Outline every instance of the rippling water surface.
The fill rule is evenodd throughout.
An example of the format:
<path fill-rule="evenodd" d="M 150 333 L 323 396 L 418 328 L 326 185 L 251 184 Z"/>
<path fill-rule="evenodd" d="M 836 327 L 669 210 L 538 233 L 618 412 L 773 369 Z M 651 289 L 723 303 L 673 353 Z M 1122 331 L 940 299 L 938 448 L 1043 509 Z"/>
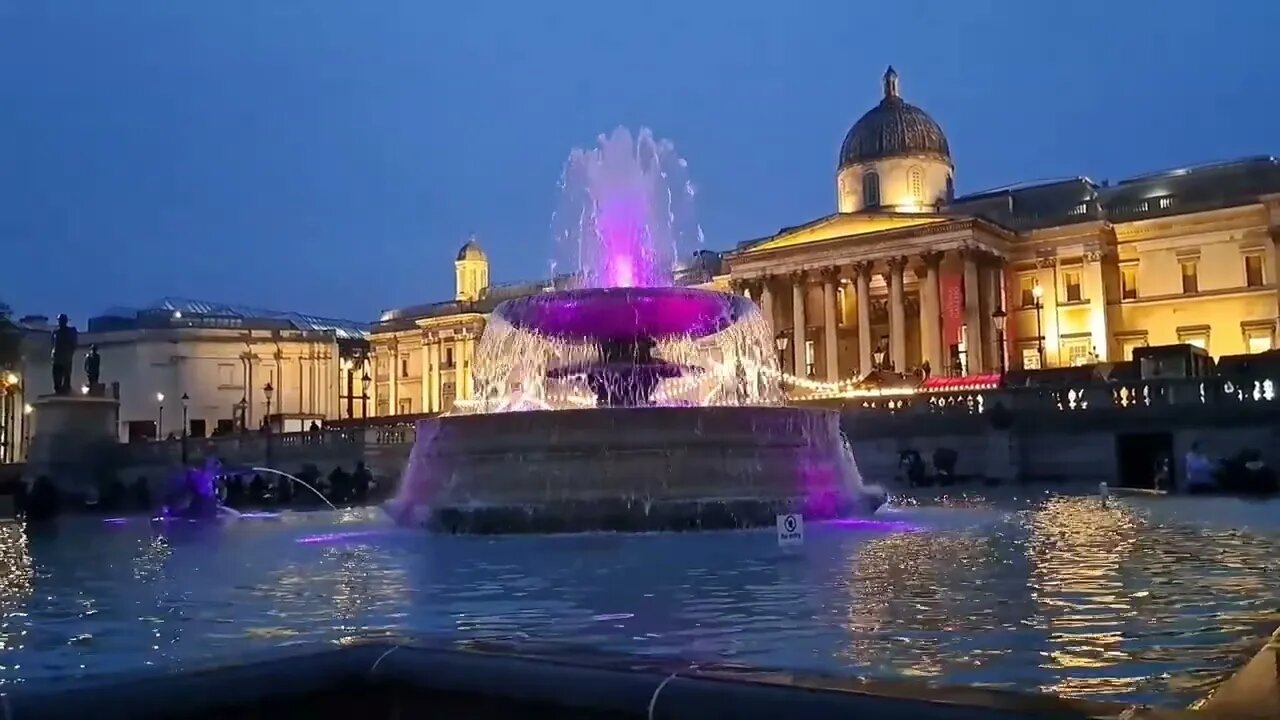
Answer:
<path fill-rule="evenodd" d="M 1280 621 L 1280 569 L 1280 507 L 1225 499 L 1117 501 L 1105 509 L 1088 497 L 904 505 L 882 513 L 882 523 L 810 526 L 802 548 L 779 550 L 773 531 L 690 534 L 484 538 L 435 536 L 390 527 L 377 510 L 306 514 L 217 525 L 153 526 L 143 518 L 113 525 L 82 517 L 36 533 L 17 525 L 0 525 L 0 682 L 33 684 L 139 668 L 204 665 L 261 648 L 382 632 L 458 639 L 551 642 L 622 652 L 719 660 L 824 673 L 917 677 L 941 684 L 975 684 L 1171 705 L 1189 703 L 1241 662 Z"/>

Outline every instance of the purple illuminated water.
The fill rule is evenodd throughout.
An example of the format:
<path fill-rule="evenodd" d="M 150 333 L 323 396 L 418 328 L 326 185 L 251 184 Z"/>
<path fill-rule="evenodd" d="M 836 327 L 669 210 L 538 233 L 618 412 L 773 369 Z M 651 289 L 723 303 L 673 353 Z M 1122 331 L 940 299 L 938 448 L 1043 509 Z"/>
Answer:
<path fill-rule="evenodd" d="M 699 338 L 725 330 L 755 309 L 745 297 L 689 288 L 606 288 L 602 289 L 569 291 L 530 296 L 505 302 L 495 311 L 515 327 L 532 331 L 549 338 L 598 342 L 613 341 L 629 341 L 641 338 L 665 339 L 680 336 Z"/>
<path fill-rule="evenodd" d="M 552 222 L 557 241 L 559 265 L 578 270 L 583 287 L 664 287 L 672 285 L 675 260 L 688 255 L 703 241 L 694 211 L 694 189 L 687 175 L 687 163 L 677 155 L 672 142 L 655 139 L 647 128 L 634 135 L 621 126 L 608 135 L 600 134 L 596 148 L 574 148 L 565 164 L 561 181 L 561 200 Z"/>

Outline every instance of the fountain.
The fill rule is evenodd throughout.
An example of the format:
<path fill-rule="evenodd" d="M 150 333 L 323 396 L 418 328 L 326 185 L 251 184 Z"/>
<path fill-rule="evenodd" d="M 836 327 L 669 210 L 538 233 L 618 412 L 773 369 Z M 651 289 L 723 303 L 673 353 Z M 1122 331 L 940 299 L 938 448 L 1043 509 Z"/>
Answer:
<path fill-rule="evenodd" d="M 693 189 L 671 144 L 617 130 L 592 150 L 574 150 L 566 165 L 562 208 L 557 212 L 560 246 L 578 262 L 572 288 L 507 300 L 496 307 L 478 344 L 473 374 L 476 397 L 447 416 L 420 422 L 398 495 L 387 508 L 400 523 L 421 523 L 437 531 L 479 533 L 708 529 L 772 525 L 778 513 L 801 512 L 814 520 L 873 512 L 885 499 L 881 490 L 864 486 L 841 434 L 838 412 L 783 406 L 771 327 L 747 297 L 674 283 L 681 247 L 702 238 L 691 213 Z"/>

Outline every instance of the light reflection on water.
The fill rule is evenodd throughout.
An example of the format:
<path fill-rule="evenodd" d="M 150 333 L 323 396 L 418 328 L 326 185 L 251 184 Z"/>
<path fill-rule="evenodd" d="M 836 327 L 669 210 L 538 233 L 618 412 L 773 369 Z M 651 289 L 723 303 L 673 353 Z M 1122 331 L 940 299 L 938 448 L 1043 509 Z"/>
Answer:
<path fill-rule="evenodd" d="M 1279 571 L 1280 513 L 1228 500 L 1200 501 L 1195 512 L 1180 500 L 1114 501 L 1107 509 L 1086 498 L 912 506 L 891 510 L 888 518 L 920 529 L 912 533 L 856 526 L 811 526 L 802 549 L 777 549 L 773 532 L 489 538 L 433 537 L 387 526 L 378 512 L 288 515 L 275 521 L 155 526 L 143 520 L 111 525 L 88 519 L 69 520 L 53 530 L 27 532 L 20 524 L 0 524 L 0 682 L 45 682 L 68 676 L 107 673 L 147 666 L 192 666 L 270 646 L 341 640 L 357 634 L 406 634 L 465 640 L 525 641 L 841 674 L 918 677 L 941 684 L 977 684 L 1164 704 L 1189 703 L 1237 664 L 1279 620 L 1280 585 L 1263 580 Z"/>

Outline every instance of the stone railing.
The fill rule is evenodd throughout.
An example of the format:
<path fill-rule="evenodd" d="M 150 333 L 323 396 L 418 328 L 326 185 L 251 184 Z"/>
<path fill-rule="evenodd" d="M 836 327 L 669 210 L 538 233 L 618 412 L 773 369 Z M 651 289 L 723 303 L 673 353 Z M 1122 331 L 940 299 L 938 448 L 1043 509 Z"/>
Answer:
<path fill-rule="evenodd" d="M 121 462 L 132 465 L 171 465 L 181 462 L 185 443 L 188 463 L 196 463 L 211 455 L 230 463 L 265 462 L 306 462 L 353 461 L 361 458 L 366 450 L 378 446 L 411 444 L 414 438 L 414 428 L 388 417 L 386 424 L 312 432 L 275 433 L 255 432 L 200 438 L 174 439 L 123 444 Z"/>

